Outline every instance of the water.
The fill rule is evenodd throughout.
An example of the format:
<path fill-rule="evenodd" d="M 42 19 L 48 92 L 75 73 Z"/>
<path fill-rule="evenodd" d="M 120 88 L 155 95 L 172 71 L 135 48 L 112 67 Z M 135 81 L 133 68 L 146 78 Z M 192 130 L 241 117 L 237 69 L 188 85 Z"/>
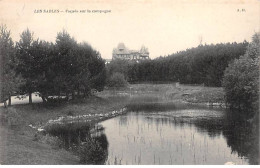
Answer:
<path fill-rule="evenodd" d="M 170 164 L 180 165 L 187 164 L 213 164 L 222 165 L 228 162 L 232 162 L 241 165 L 254 163 L 250 157 L 256 157 L 250 151 L 253 145 L 248 137 L 250 133 L 249 129 L 240 129 L 242 125 L 229 120 L 225 112 L 221 110 L 205 109 L 184 109 L 162 112 L 130 112 L 124 115 L 107 120 L 100 123 L 104 128 L 104 133 L 108 142 L 108 155 L 105 164 L 141 164 L 146 165 L 157 164 L 155 165 Z"/>
<path fill-rule="evenodd" d="M 221 165 L 229 163 L 241 165 L 254 164 L 258 164 L 259 154 L 259 138 L 257 134 L 257 126 L 230 112 L 226 112 L 222 109 L 203 108 L 195 106 L 179 106 L 167 105 L 167 108 L 162 108 L 162 103 L 158 106 L 156 111 L 154 111 L 146 106 L 136 106 L 134 109 L 129 106 L 130 112 L 101 122 L 97 124 L 86 122 L 66 122 L 62 124 L 57 123 L 46 127 L 46 131 L 54 136 L 58 136 L 62 141 L 62 146 L 69 150 L 73 151 L 79 156 L 81 164 L 128 164 L 135 165 L 139 164 L 148 165 L 208 165 Z M 153 107 L 158 105 L 153 103 Z"/>

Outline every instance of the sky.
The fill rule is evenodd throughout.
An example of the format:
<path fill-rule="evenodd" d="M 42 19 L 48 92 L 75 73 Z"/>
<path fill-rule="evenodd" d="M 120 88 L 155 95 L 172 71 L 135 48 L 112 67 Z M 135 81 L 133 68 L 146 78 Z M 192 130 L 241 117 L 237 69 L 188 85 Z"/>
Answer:
<path fill-rule="evenodd" d="M 5 24 L 11 32 L 11 36 L 14 41 L 18 41 L 22 32 L 28 27 L 34 33 L 34 37 L 43 40 L 55 42 L 56 34 L 64 29 L 79 42 L 88 42 L 94 48 L 101 53 L 102 58 L 111 59 L 113 48 L 117 47 L 118 43 L 123 42 L 127 48 L 137 50 L 143 45 L 147 47 L 150 53 L 150 57 L 153 58 L 170 54 L 193 47 L 197 47 L 200 43 L 205 44 L 214 44 L 218 43 L 251 41 L 252 34 L 260 31 L 260 0 L 137 0 L 133 1 L 127 0 L 55 0 L 0 0 L 0 23 Z M 107 10 L 110 12 L 104 13 L 93 13 L 92 10 Z M 60 13 L 47 13 L 43 10 L 52 10 Z M 77 10 L 77 13 L 69 13 L 65 10 Z M 86 13 L 80 13 L 80 10 L 86 10 Z M 41 9 L 42 13 L 38 13 Z"/>

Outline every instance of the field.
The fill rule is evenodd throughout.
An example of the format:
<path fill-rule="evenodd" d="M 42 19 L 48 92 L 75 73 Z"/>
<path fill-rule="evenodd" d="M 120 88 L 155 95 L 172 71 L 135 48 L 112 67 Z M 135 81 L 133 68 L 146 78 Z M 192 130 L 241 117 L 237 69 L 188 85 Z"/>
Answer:
<path fill-rule="evenodd" d="M 0 116 L 1 120 L 0 135 L 0 164 L 78 164 L 78 158 L 71 153 L 63 149 L 59 148 L 54 144 L 47 140 L 43 141 L 36 141 L 35 136 L 38 128 L 39 128 L 51 119 L 56 119 L 62 116 L 70 116 L 103 114 L 120 109 L 130 104 L 131 105 L 139 103 L 168 103 L 171 109 L 173 103 L 179 102 L 186 103 L 188 102 L 193 103 L 224 102 L 224 97 L 222 88 L 211 88 L 200 86 L 177 85 L 175 84 L 138 84 L 130 85 L 126 88 L 122 89 L 113 89 L 105 90 L 87 99 L 81 100 L 77 100 L 58 105 L 47 106 L 40 103 L 30 105 L 28 104 L 13 105 L 7 109 L 0 107 Z M 14 112 L 15 124 L 11 124 L 4 123 L 5 117 L 8 116 L 8 111 Z"/>
<path fill-rule="evenodd" d="M 128 95 L 131 97 L 131 101 L 138 102 L 147 102 L 145 101 L 152 102 L 152 101 L 159 102 L 178 102 L 207 104 L 208 103 L 223 103 L 225 102 L 224 97 L 224 93 L 223 88 L 219 87 L 206 87 L 199 85 L 184 85 L 173 83 L 171 84 L 136 84 L 130 85 L 127 89 L 119 90 L 109 90 L 103 91 L 100 95 L 100 96 L 109 95 L 113 94 Z"/>

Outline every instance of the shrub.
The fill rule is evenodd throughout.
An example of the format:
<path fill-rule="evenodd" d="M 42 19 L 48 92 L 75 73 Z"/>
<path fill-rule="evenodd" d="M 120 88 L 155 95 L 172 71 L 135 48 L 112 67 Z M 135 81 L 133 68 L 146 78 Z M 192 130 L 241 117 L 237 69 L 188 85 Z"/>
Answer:
<path fill-rule="evenodd" d="M 108 82 L 108 86 L 111 87 L 117 87 L 115 88 L 125 87 L 129 84 L 128 83 L 125 78 L 123 74 L 117 72 L 113 74 L 110 78 Z"/>
<path fill-rule="evenodd" d="M 258 107 L 259 87 L 259 57 L 260 51 L 259 34 L 255 34 L 253 38 L 253 42 L 248 46 L 246 54 L 237 59 L 232 63 L 228 67 L 225 71 L 223 80 L 223 84 L 226 96 L 226 100 L 232 109 L 233 108 L 240 109 L 240 111 L 249 112 L 257 111 Z"/>
<path fill-rule="evenodd" d="M 105 149 L 99 141 L 93 138 L 87 138 L 86 142 L 85 143 L 80 145 L 79 148 L 79 150 L 80 162 L 86 164 L 104 164 L 105 159 L 106 161 L 107 153 L 107 146 Z"/>
<path fill-rule="evenodd" d="M 52 136 L 48 134 L 44 135 L 44 134 L 38 132 L 38 133 L 35 134 L 34 141 L 38 141 L 43 143 L 48 144 L 55 148 L 59 148 L 62 147 L 63 142 L 56 136 Z"/>

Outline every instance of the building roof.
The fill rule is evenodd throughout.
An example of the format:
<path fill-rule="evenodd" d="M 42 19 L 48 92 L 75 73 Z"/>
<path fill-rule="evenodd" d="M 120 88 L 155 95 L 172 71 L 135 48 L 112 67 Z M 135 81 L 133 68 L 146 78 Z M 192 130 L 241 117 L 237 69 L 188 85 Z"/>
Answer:
<path fill-rule="evenodd" d="M 113 50 L 113 55 L 118 55 L 116 54 L 120 55 L 135 54 L 139 53 L 142 54 L 147 55 L 147 53 L 149 57 L 149 53 L 148 48 L 147 48 L 144 46 L 142 46 L 140 50 L 129 50 L 126 46 L 125 48 L 125 44 L 123 43 L 119 43 L 116 49 L 115 47 Z"/>
<path fill-rule="evenodd" d="M 124 44 L 125 43 L 119 43 L 117 48 L 120 50 L 124 50 L 126 48 Z"/>
<path fill-rule="evenodd" d="M 140 50 L 140 53 L 149 53 L 148 48 L 147 48 L 143 45 Z"/>
<path fill-rule="evenodd" d="M 113 54 L 130 54 L 130 53 L 129 49 L 125 47 L 124 43 L 119 43 L 116 49 L 115 47 L 113 50 Z"/>

